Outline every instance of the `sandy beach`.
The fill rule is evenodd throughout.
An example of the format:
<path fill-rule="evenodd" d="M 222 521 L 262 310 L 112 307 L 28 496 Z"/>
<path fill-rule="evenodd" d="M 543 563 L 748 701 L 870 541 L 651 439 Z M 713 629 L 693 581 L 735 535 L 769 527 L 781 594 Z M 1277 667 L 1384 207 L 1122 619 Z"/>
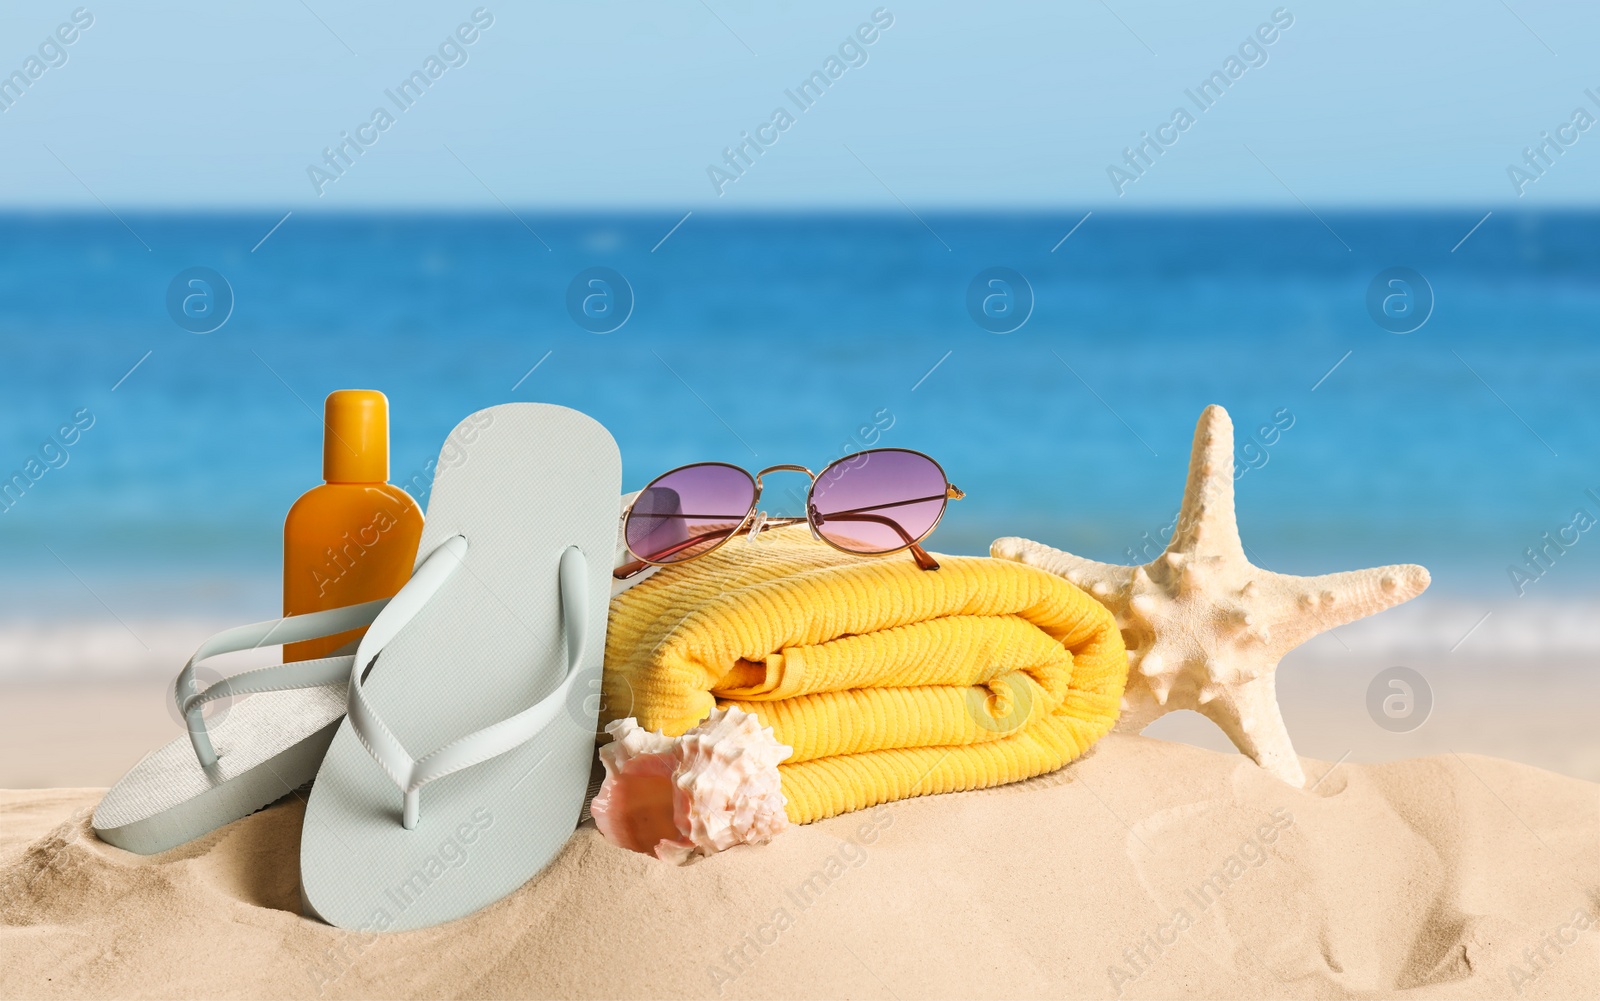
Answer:
<path fill-rule="evenodd" d="M 1289 790 L 1240 757 L 1143 737 L 1112 734 L 1078 764 L 1035 780 L 996 790 L 910 800 L 792 830 L 767 847 L 736 849 L 681 869 L 613 847 L 586 823 L 548 870 L 507 899 L 467 919 L 424 931 L 371 938 L 299 917 L 296 856 L 303 805 L 294 797 L 168 854 L 142 859 L 99 842 L 85 828 L 97 789 L 0 793 L 0 949 L 5 997 L 397 996 L 484 997 L 1388 997 L 1578 997 L 1600 978 L 1599 786 L 1521 765 L 1470 754 L 1449 754 L 1376 766 L 1305 759 L 1314 788 Z"/>
<path fill-rule="evenodd" d="M 0 859 L 0 995 L 7 997 L 1079 997 L 1586 997 L 1600 973 L 1600 735 L 1591 724 L 1600 689 L 1581 607 L 1421 602 L 1316 638 L 1287 657 L 1277 673 L 1279 700 L 1309 777 L 1307 790 L 1287 788 L 1237 753 L 1213 724 L 1190 712 L 1163 717 L 1142 736 L 1113 734 L 1067 769 L 1003 789 L 910 800 L 793 829 L 766 847 L 742 847 L 680 869 L 611 846 L 585 823 L 546 872 L 486 911 L 439 928 L 371 939 L 299 916 L 298 850 L 304 803 L 296 796 L 167 854 L 143 859 L 97 841 L 86 825 L 101 792 L 142 755 L 182 732 L 170 703 L 170 672 L 220 621 L 133 622 L 140 644 L 118 627 L 71 625 L 0 629 L 0 729 L 27 752 L 0 761 Z M 1396 664 L 1419 672 L 1431 704 L 1412 726 L 1382 727 L 1368 699 L 1375 677 Z M 275 661 L 275 647 L 233 658 L 223 674 Z"/>

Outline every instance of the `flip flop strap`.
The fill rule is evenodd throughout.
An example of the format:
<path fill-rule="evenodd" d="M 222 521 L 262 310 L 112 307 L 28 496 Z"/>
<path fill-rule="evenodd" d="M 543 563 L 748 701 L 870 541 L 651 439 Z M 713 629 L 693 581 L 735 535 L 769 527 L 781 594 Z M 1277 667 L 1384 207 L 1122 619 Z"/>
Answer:
<path fill-rule="evenodd" d="M 558 573 L 562 623 L 568 665 L 561 685 L 539 702 L 509 718 L 452 741 L 414 760 L 367 700 L 361 683 L 365 665 L 418 613 L 459 566 L 467 550 L 466 539 L 458 535 L 437 548 L 373 624 L 360 645 L 350 676 L 348 717 L 359 740 L 403 794 L 402 825 L 413 830 L 418 822 L 420 787 L 429 782 L 506 753 L 539 735 L 561 711 L 585 653 L 588 575 L 586 559 L 577 547 L 568 547 L 561 556 Z"/>
<path fill-rule="evenodd" d="M 359 604 L 234 627 L 215 634 L 203 642 L 178 675 L 174 687 L 174 700 L 184 720 L 200 766 L 207 769 L 218 761 L 203 715 L 204 704 L 229 696 L 315 687 L 337 683 L 346 676 L 353 658 L 349 655 L 281 664 L 248 671 L 220 680 L 201 691 L 195 677 L 195 668 L 210 657 L 273 645 L 336 635 L 371 623 L 388 602 L 386 598 Z"/>

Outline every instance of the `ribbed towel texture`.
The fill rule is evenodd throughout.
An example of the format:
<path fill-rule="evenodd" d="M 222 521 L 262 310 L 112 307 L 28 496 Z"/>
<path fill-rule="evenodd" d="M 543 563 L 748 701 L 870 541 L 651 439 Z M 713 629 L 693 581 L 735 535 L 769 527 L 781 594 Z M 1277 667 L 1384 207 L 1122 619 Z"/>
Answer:
<path fill-rule="evenodd" d="M 729 543 L 695 562 L 667 568 L 613 599 L 607 642 L 602 723 L 632 715 L 646 728 L 681 735 L 720 704 L 756 713 L 795 754 L 780 767 L 789 820 L 800 824 L 912 796 L 996 786 L 1048 772 L 1074 759 L 1113 727 L 1128 671 L 1123 641 L 1110 612 L 1065 580 L 1035 568 L 991 558 L 940 556 L 941 570 L 921 571 L 908 556 L 860 557 L 833 550 L 796 526 Z"/>

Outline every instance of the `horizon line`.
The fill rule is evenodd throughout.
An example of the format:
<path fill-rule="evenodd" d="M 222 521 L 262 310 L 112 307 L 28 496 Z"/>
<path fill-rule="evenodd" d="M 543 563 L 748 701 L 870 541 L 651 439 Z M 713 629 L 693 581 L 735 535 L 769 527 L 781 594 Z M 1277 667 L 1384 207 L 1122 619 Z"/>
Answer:
<path fill-rule="evenodd" d="M 195 215 L 248 215 L 282 213 L 327 217 L 377 215 L 508 215 L 507 206 L 385 204 L 327 208 L 284 207 L 261 204 L 174 205 L 137 203 L 102 207 L 74 205 L 0 205 L 0 216 L 104 216 L 109 210 L 134 214 Z M 633 206 L 553 206 L 530 204 L 510 206 L 510 211 L 536 213 L 546 216 L 622 216 L 694 214 L 728 218 L 779 215 L 820 215 L 905 216 L 905 208 L 822 202 L 814 205 L 791 204 L 748 208 L 696 207 L 644 204 Z M 999 216 L 1095 214 L 1129 216 L 1194 214 L 1306 215 L 1308 207 L 1296 205 L 1231 204 L 1132 206 L 1083 205 L 952 205 L 919 208 L 920 212 L 932 215 L 978 215 Z M 1600 199 L 1595 202 L 1552 206 L 1455 203 L 1323 203 L 1309 206 L 1319 212 L 1350 214 L 1406 213 L 1411 214 L 1481 213 L 1521 214 L 1600 213 Z"/>

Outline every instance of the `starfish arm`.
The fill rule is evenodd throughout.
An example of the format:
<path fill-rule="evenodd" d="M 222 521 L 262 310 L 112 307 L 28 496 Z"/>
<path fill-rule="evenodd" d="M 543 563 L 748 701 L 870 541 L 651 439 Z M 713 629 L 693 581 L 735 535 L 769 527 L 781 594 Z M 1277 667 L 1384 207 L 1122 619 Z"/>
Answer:
<path fill-rule="evenodd" d="M 1088 592 L 1103 603 L 1107 603 L 1126 593 L 1135 568 L 1091 560 L 1027 539 L 1008 537 L 995 540 L 991 546 L 991 556 L 1036 567 L 1062 577 Z"/>
<path fill-rule="evenodd" d="M 1277 778 L 1297 788 L 1304 786 L 1305 776 L 1286 729 L 1276 698 L 1274 676 L 1269 673 L 1254 681 L 1230 688 L 1211 701 L 1197 706 L 1198 710 L 1225 732 L 1239 750 Z"/>
<path fill-rule="evenodd" d="M 1196 426 L 1188 476 L 1178 521 L 1167 551 L 1185 553 L 1200 557 L 1218 556 L 1243 560 L 1244 554 L 1236 523 L 1234 485 L 1233 427 L 1227 411 L 1218 405 L 1210 405 L 1203 412 Z"/>
<path fill-rule="evenodd" d="M 1306 577 L 1286 577 L 1295 595 L 1293 607 L 1278 610 L 1278 624 L 1273 627 L 1273 638 L 1284 652 L 1319 634 L 1395 606 L 1421 594 L 1431 583 L 1429 572 L 1419 565 L 1392 565 L 1383 567 Z"/>

